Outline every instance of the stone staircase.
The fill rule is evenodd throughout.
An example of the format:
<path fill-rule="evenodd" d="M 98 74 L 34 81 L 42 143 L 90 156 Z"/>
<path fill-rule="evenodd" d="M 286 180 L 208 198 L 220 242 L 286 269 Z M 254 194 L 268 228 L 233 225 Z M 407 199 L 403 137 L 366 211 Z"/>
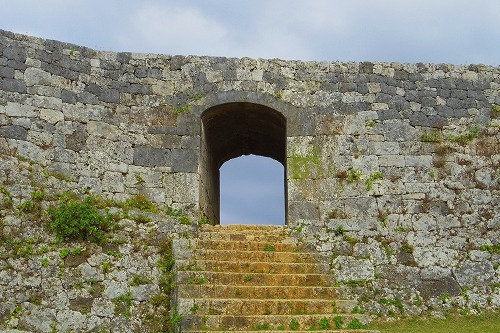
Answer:
<path fill-rule="evenodd" d="M 255 226 L 234 225 L 230 226 L 203 226 L 197 239 L 175 241 L 174 246 L 174 256 L 176 260 L 176 313 L 181 314 L 180 332 L 265 332 L 269 331 L 296 332 L 312 331 L 357 332 L 375 332 L 365 330 L 347 329 L 348 324 L 355 318 L 366 322 L 364 316 L 350 314 L 356 301 L 336 299 L 336 291 L 326 265 L 317 263 L 313 254 L 299 247 L 293 239 L 286 234 L 285 228 L 273 226 Z M 340 319 L 343 324 L 337 328 Z"/>

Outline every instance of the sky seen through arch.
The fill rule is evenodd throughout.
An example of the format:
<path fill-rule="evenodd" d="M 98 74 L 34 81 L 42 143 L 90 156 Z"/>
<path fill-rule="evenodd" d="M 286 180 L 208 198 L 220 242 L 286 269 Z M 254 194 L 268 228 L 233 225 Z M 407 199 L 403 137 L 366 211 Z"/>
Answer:
<path fill-rule="evenodd" d="M 284 175 L 284 168 L 282 164 L 270 158 L 253 155 L 248 155 L 229 160 L 220 167 L 220 212 L 221 214 L 220 223 L 225 225 L 230 224 L 254 224 L 277 225 L 284 225 L 285 221 L 285 198 Z"/>

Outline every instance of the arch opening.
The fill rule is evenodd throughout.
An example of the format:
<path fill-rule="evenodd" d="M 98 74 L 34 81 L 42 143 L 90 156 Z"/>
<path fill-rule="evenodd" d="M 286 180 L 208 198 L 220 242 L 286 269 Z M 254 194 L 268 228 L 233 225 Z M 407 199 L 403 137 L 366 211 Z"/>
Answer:
<path fill-rule="evenodd" d="M 231 224 L 252 224 L 275 225 L 284 225 L 285 218 L 284 177 L 284 168 L 282 164 L 270 158 L 253 155 L 243 156 L 227 161 L 220 167 L 220 224 L 226 225 Z"/>
<path fill-rule="evenodd" d="M 280 112 L 263 105 L 245 102 L 236 102 L 218 105 L 208 109 L 202 114 L 201 121 L 200 185 L 200 211 L 202 215 L 217 224 L 220 224 L 220 168 L 226 161 L 245 155 L 255 155 L 272 158 L 282 164 L 284 169 L 283 176 L 284 180 L 286 173 L 286 119 Z M 287 196 L 286 181 L 284 181 L 283 191 L 285 200 L 285 224 L 287 216 Z"/>

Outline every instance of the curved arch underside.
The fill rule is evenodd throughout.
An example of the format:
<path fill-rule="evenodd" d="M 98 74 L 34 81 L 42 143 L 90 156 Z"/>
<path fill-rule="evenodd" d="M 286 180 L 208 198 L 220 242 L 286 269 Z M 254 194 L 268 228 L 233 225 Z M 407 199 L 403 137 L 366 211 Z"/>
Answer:
<path fill-rule="evenodd" d="M 207 143 L 211 146 L 213 156 L 219 167 L 225 162 L 229 160 L 240 156 L 253 154 L 272 158 L 285 165 L 286 153 L 285 154 L 286 140 L 286 119 L 278 112 L 265 106 L 249 103 L 229 103 L 210 108 L 202 116 L 203 128 L 205 132 Z"/>

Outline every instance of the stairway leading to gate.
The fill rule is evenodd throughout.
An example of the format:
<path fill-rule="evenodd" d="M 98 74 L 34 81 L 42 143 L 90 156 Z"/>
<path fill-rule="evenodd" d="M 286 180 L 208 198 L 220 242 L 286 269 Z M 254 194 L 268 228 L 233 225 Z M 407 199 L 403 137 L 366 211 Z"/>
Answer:
<path fill-rule="evenodd" d="M 196 239 L 174 241 L 174 256 L 176 260 L 176 279 L 175 312 L 180 315 L 180 332 L 262 332 L 271 331 L 294 332 L 310 331 L 359 332 L 375 332 L 363 330 L 347 328 L 350 323 L 365 319 L 362 315 L 350 313 L 356 304 L 356 301 L 339 299 L 327 266 L 316 261 L 314 254 L 300 247 L 287 233 L 285 228 L 277 226 L 247 226 L 243 225 L 221 226 L 210 226 L 204 225 L 201 229 Z"/>

